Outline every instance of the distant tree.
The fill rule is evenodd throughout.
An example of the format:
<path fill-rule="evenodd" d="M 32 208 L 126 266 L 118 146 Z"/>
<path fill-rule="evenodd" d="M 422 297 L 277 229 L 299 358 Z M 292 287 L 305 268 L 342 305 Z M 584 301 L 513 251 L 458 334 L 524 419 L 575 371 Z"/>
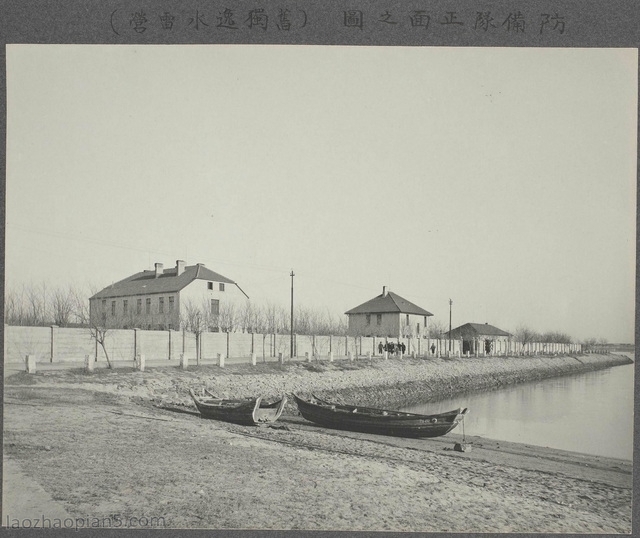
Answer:
<path fill-rule="evenodd" d="M 210 304 L 205 300 L 201 303 L 196 303 L 188 299 L 183 305 L 183 308 L 180 321 L 182 327 L 195 335 L 196 343 L 196 364 L 200 365 L 201 334 L 208 330 L 213 326 L 218 327 L 217 314 L 212 314 Z"/>
<path fill-rule="evenodd" d="M 438 339 L 443 338 L 444 333 L 448 332 L 448 326 L 442 321 L 435 319 L 431 319 L 433 320 L 429 320 L 429 325 L 427 335 L 430 338 Z"/>
<path fill-rule="evenodd" d="M 572 339 L 570 335 L 557 331 L 549 331 L 544 333 L 539 336 L 540 341 L 546 343 L 553 343 L 568 344 L 572 343 Z"/>
<path fill-rule="evenodd" d="M 77 295 L 73 288 L 70 287 L 66 288 L 58 287 L 53 290 L 50 297 L 50 312 L 54 324 L 60 327 L 67 327 L 71 322 L 77 312 Z"/>
<path fill-rule="evenodd" d="M 535 331 L 523 325 L 521 325 L 515 330 L 514 334 L 515 340 L 521 344 L 521 350 L 523 350 L 526 345 L 540 339 L 540 335 Z"/>

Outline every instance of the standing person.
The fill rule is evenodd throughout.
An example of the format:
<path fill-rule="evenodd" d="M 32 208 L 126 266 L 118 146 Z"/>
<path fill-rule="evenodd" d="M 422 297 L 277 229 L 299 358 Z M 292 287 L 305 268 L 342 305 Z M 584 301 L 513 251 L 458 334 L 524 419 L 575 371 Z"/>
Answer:
<path fill-rule="evenodd" d="M 382 355 L 384 348 L 383 344 L 382 343 L 381 341 L 378 346 L 378 351 L 380 355 Z"/>
<path fill-rule="evenodd" d="M 406 353 L 406 346 L 404 342 L 402 343 L 401 344 L 401 351 L 403 355 Z"/>
<path fill-rule="evenodd" d="M 435 343 L 432 343 L 431 348 L 430 347 L 432 355 L 435 355 L 435 352 L 436 348 Z"/>

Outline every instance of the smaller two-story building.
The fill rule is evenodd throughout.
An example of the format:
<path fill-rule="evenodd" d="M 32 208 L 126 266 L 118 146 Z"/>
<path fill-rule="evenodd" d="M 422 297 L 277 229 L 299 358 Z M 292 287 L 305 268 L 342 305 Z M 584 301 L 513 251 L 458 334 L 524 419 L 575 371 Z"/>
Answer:
<path fill-rule="evenodd" d="M 223 313 L 231 308 L 241 310 L 249 298 L 236 282 L 207 268 L 202 264 L 187 266 L 183 260 L 177 260 L 175 267 L 164 269 L 163 263 L 155 263 L 155 270 L 145 270 L 130 276 L 103 289 L 90 298 L 90 314 L 92 323 L 98 323 L 114 328 L 169 329 L 177 330 L 183 325 L 190 310 L 198 309 L 207 325 L 207 329 L 212 330 L 229 329 L 220 325 L 225 323 Z"/>
<path fill-rule="evenodd" d="M 354 335 L 398 338 L 403 337 L 426 337 L 428 329 L 428 320 L 433 314 L 396 294 L 387 290 L 384 285 L 382 294 L 344 313 L 348 316 L 348 323 L 349 333 Z"/>

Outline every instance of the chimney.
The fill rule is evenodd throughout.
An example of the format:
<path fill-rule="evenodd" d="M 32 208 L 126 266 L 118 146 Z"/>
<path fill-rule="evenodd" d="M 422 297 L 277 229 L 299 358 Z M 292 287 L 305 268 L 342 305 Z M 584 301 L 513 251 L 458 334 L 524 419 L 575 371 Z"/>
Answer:
<path fill-rule="evenodd" d="M 185 268 L 185 261 L 181 260 L 176 260 L 176 268 L 177 276 L 181 275 L 184 272 Z"/>
<path fill-rule="evenodd" d="M 163 264 L 161 263 L 155 263 L 155 278 L 157 278 L 163 274 Z"/>
<path fill-rule="evenodd" d="M 383 297 L 387 296 L 387 287 L 385 286 L 383 286 L 383 290 L 382 295 Z"/>

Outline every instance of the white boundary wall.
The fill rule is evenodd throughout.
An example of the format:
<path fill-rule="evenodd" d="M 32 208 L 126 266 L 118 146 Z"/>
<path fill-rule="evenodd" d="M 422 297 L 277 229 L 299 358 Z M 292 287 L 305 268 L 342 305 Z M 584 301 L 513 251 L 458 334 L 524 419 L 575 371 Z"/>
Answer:
<path fill-rule="evenodd" d="M 146 360 L 179 360 L 182 353 L 191 361 L 196 360 L 197 344 L 200 348 L 200 356 L 203 360 L 214 361 L 220 353 L 226 357 L 249 359 L 254 352 L 258 359 L 276 357 L 282 352 L 285 358 L 290 356 L 291 335 L 255 334 L 238 332 L 226 333 L 203 332 L 198 340 L 193 333 L 178 331 L 155 331 L 136 329 L 116 329 L 108 331 L 105 342 L 110 359 L 116 361 L 133 361 L 135 357 L 144 354 Z M 4 326 L 4 351 L 5 363 L 22 363 L 27 355 L 35 355 L 38 362 L 82 362 L 87 354 L 100 362 L 105 361 L 104 352 L 91 336 L 88 329 L 75 328 Z M 305 358 L 305 353 L 322 360 L 331 352 L 335 358 L 346 357 L 349 352 L 355 357 L 382 356 L 380 346 L 392 342 L 397 346 L 398 342 L 404 343 L 406 355 L 447 357 L 461 354 L 462 342 L 458 340 L 419 338 L 390 339 L 378 337 L 326 336 L 294 335 L 294 357 Z M 503 344 L 499 343 L 490 355 L 496 356 L 511 355 L 534 355 L 572 353 L 579 353 L 583 350 L 581 344 L 530 343 L 523 345 L 517 342 L 510 341 Z M 485 356 L 481 349 L 479 356 Z"/>

